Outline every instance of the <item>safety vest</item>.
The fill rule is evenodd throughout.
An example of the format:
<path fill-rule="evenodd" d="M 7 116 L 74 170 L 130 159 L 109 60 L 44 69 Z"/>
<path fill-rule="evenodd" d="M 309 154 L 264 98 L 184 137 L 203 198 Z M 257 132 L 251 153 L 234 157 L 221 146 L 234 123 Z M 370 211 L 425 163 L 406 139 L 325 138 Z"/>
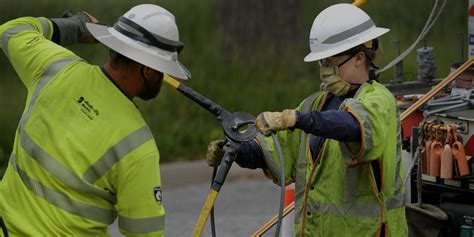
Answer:
<path fill-rule="evenodd" d="M 98 66 L 90 65 L 70 51 L 50 41 L 53 33 L 52 23 L 48 19 L 25 17 L 8 22 L 0 27 L 1 46 L 28 91 L 26 106 L 18 126 L 13 149 L 7 170 L 0 185 L 1 204 L 0 213 L 11 236 L 99 236 L 108 235 L 108 226 L 119 217 L 120 231 L 126 235 L 153 234 L 162 237 L 164 226 L 164 209 L 161 202 L 161 183 L 159 169 L 159 153 L 151 132 L 134 103 L 125 96 L 104 74 Z"/>
<path fill-rule="evenodd" d="M 354 98 L 346 99 L 338 109 L 350 112 L 360 124 L 362 136 L 362 143 L 346 143 L 331 139 L 326 139 L 320 152 L 313 160 L 309 147 L 309 135 L 298 129 L 291 131 L 282 131 L 277 134 L 282 146 L 285 165 L 285 179 L 287 183 L 295 182 L 295 236 L 379 236 L 380 231 L 385 231 L 386 236 L 407 236 L 408 229 L 405 216 L 404 199 L 404 188 L 402 184 L 403 168 L 401 158 L 401 144 L 399 114 L 392 94 L 382 85 L 376 82 L 362 84 Z M 263 152 L 268 168 L 265 172 L 273 178 L 278 185 L 281 177 L 279 171 L 279 159 L 271 139 L 258 135 L 257 139 Z M 326 92 L 318 92 L 307 98 L 297 109 L 299 111 L 320 110 L 327 96 Z M 378 191 L 372 165 L 374 160 L 380 167 L 381 187 Z M 385 230 L 381 230 L 382 223 L 385 223 Z"/>

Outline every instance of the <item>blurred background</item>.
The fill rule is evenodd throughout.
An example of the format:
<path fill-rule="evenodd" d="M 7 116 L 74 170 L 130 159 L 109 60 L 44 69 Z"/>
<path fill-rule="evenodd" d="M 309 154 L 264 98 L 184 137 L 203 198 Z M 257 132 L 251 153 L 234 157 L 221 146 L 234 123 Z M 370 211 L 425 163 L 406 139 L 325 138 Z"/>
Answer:
<path fill-rule="evenodd" d="M 97 1 L 85 0 L 0 0 L 0 24 L 12 19 L 23 16 L 59 17 L 66 10 L 73 12 L 85 10 L 95 16 L 103 23 L 111 24 L 132 6 L 142 3 L 153 3 L 164 7 L 174 14 L 179 28 L 181 41 L 186 45 L 180 56 L 180 61 L 192 71 L 193 77 L 184 83 L 230 111 L 247 111 L 255 115 L 266 110 L 279 110 L 296 107 L 304 98 L 319 88 L 319 74 L 316 63 L 303 63 L 303 58 L 309 51 L 309 32 L 315 16 L 323 9 L 333 4 L 352 1 L 318 0 L 170 0 L 149 1 L 133 0 L 126 1 L 106 0 Z M 145 103 L 138 101 L 141 112 L 154 133 L 163 162 L 204 159 L 208 141 L 224 138 L 220 125 L 212 115 L 183 96 L 173 91 L 165 85 L 160 96 L 155 100 Z M 434 0 L 400 0 L 380 1 L 370 0 L 363 8 L 372 18 L 378 26 L 390 28 L 390 32 L 381 38 L 381 48 L 376 63 L 380 68 L 384 66 L 414 41 L 423 27 L 431 10 Z M 452 64 L 466 59 L 468 2 L 467 0 L 453 0 L 448 2 L 442 14 L 426 38 L 426 45 L 434 47 L 437 70 L 435 75 L 438 79 L 447 75 Z M 0 162 L 2 175 L 12 148 L 16 128 L 24 106 L 26 91 L 3 53 L 0 58 Z M 103 65 L 109 53 L 103 45 L 92 45 L 80 45 L 72 47 L 73 51 L 91 63 Z M 404 80 L 417 80 L 416 53 L 412 53 L 404 61 Z M 381 75 L 381 82 L 388 83 L 395 77 L 392 68 Z M 417 48 L 424 47 L 422 42 Z"/>

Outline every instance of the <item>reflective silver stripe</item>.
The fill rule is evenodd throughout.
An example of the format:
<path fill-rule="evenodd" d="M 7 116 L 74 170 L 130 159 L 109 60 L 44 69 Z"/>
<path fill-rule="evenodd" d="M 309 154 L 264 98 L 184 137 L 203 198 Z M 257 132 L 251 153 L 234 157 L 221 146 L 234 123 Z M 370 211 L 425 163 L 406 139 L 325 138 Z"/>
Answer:
<path fill-rule="evenodd" d="M 135 149 L 154 138 L 148 126 L 145 125 L 141 128 L 137 130 L 121 140 L 115 145 L 108 150 L 103 156 L 87 169 L 83 176 L 84 179 L 90 183 L 93 183 L 99 179 L 107 172 L 118 162 Z"/>
<path fill-rule="evenodd" d="M 33 141 L 26 131 L 23 131 L 20 136 L 21 136 L 21 145 L 24 150 L 47 171 L 59 181 L 64 184 L 68 187 L 77 192 L 85 194 L 89 194 L 101 197 L 108 200 L 114 204 L 117 202 L 115 195 L 106 191 L 93 186 L 80 179 L 79 177 L 58 161 L 52 157 L 45 151 Z"/>
<path fill-rule="evenodd" d="M 396 195 L 391 197 L 386 201 L 385 208 L 388 210 L 404 207 L 405 205 L 405 197 L 404 193 L 401 193 L 401 192 L 397 194 Z"/>
<path fill-rule="evenodd" d="M 302 130 L 300 130 L 301 135 L 300 136 L 298 157 L 296 163 L 295 188 L 295 223 L 298 224 L 302 222 L 302 215 L 304 199 L 304 195 L 306 183 L 307 155 L 307 151 L 306 147 L 307 139 L 308 134 L 307 134 Z M 320 95 L 320 92 L 316 92 L 311 95 L 304 100 L 299 111 L 303 112 L 307 112 L 311 110 L 316 97 Z"/>
<path fill-rule="evenodd" d="M 259 144 L 265 161 L 269 170 L 270 170 L 273 177 L 279 181 L 275 182 L 279 184 L 281 179 L 281 175 L 279 171 L 279 168 L 273 155 L 272 151 L 268 146 L 265 141 L 264 136 L 259 133 L 258 133 L 256 137 L 257 140 Z"/>
<path fill-rule="evenodd" d="M 66 195 L 42 184 L 38 181 L 28 176 L 25 171 L 24 171 L 17 166 L 13 153 L 10 162 L 10 163 L 18 173 L 24 185 L 32 192 L 39 197 L 44 199 L 53 205 L 63 210 L 78 216 L 82 217 L 102 223 L 110 225 L 116 218 L 116 214 L 115 210 L 111 210 L 98 207 L 87 204 L 70 198 Z"/>
<path fill-rule="evenodd" d="M 352 28 L 339 33 L 332 36 L 323 41 L 322 44 L 332 44 L 337 43 L 343 40 L 347 39 L 367 30 L 374 26 L 374 22 L 370 19 L 367 20 L 359 25 Z"/>
<path fill-rule="evenodd" d="M 402 183 L 403 183 L 401 171 L 402 160 L 402 156 L 401 152 L 402 150 L 401 131 L 401 126 L 400 122 L 399 109 L 397 105 L 396 107 L 397 121 L 397 142 L 396 159 L 397 165 L 396 169 L 395 186 L 395 193 L 396 195 L 402 192 Z"/>
<path fill-rule="evenodd" d="M 75 61 L 81 60 L 81 59 L 77 57 L 73 57 L 71 58 L 66 58 L 62 59 L 52 62 L 44 72 L 38 82 L 32 95 L 27 112 L 23 115 L 20 121 L 19 130 L 19 132 L 21 132 L 29 118 L 34 106 L 35 106 L 38 97 L 40 93 L 48 82 L 62 69 L 68 64 Z"/>
<path fill-rule="evenodd" d="M 326 216 L 349 216 L 358 217 L 356 216 L 363 217 L 380 217 L 381 213 L 380 207 L 378 203 L 364 203 L 342 204 L 327 203 L 317 202 L 308 202 L 308 210 L 312 213 L 314 213 Z"/>
<path fill-rule="evenodd" d="M 42 27 L 43 31 L 43 36 L 47 39 L 49 39 L 49 35 L 51 31 L 50 26 L 48 22 L 45 18 L 43 18 L 39 17 L 41 18 L 36 18 L 40 23 Z"/>
<path fill-rule="evenodd" d="M 165 218 L 164 216 L 145 218 L 129 218 L 121 216 L 119 216 L 119 227 L 124 230 L 128 232 L 135 233 L 147 233 L 151 232 L 162 231 L 164 230 Z"/>
<path fill-rule="evenodd" d="M 9 58 L 8 49 L 8 45 L 9 41 L 13 35 L 17 34 L 24 31 L 31 30 L 37 30 L 31 25 L 23 24 L 19 24 L 9 29 L 4 32 L 1 38 L 2 40 L 2 48 L 6 56 Z"/>
<path fill-rule="evenodd" d="M 370 116 L 364 108 L 362 104 L 356 99 L 348 99 L 345 105 L 349 107 L 356 113 L 357 119 L 363 129 L 362 132 L 364 147 L 362 147 L 362 154 L 355 154 L 358 155 L 359 162 L 363 162 L 365 155 L 366 151 L 370 151 L 373 147 L 373 133 L 372 124 L 370 120 Z M 340 147 L 343 154 L 344 160 L 347 164 L 354 162 L 352 159 L 354 155 L 353 153 L 344 142 L 340 142 Z"/>
<path fill-rule="evenodd" d="M 317 213 L 321 215 L 334 216 L 354 216 L 375 217 L 379 217 L 381 212 L 379 204 L 375 202 L 373 203 L 363 203 L 343 204 L 326 203 L 318 202 L 308 203 L 309 211 Z M 385 204 L 385 208 L 388 210 L 404 207 L 405 205 L 405 197 L 403 193 L 400 193 L 390 198 L 389 197 Z"/>
<path fill-rule="evenodd" d="M 10 156 L 9 161 L 15 171 L 17 171 L 16 161 L 15 160 L 15 156 L 13 152 L 12 152 Z"/>
<path fill-rule="evenodd" d="M 358 177 L 359 171 L 361 171 L 361 167 L 354 167 L 352 168 L 345 168 L 344 170 L 345 174 L 344 181 L 344 193 L 343 200 L 347 203 L 351 203 L 356 202 L 357 198 L 357 190 L 359 178 Z"/>

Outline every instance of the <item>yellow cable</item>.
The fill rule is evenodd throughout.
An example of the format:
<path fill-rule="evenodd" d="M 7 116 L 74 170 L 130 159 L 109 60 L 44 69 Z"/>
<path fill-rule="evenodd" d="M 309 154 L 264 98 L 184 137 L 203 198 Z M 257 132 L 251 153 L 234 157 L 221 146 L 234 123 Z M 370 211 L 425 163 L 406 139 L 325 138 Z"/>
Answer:
<path fill-rule="evenodd" d="M 163 79 L 165 83 L 166 83 L 174 89 L 176 90 L 179 86 L 181 83 L 175 79 L 165 74 Z"/>
<path fill-rule="evenodd" d="M 218 192 L 214 190 L 211 190 L 205 203 L 202 210 L 193 232 L 193 237 L 200 237 L 202 233 L 204 227 L 206 223 L 208 217 L 212 209 L 218 194 Z"/>

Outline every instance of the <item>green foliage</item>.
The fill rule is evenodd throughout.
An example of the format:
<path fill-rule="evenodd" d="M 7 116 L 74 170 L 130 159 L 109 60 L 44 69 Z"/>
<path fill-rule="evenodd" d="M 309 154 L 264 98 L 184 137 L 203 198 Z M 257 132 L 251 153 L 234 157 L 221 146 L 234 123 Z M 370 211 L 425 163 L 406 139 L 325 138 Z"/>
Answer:
<path fill-rule="evenodd" d="M 217 2 L 213 0 L 161 0 L 146 2 L 161 5 L 175 14 L 180 32 L 181 39 L 186 45 L 179 59 L 193 72 L 193 78 L 185 84 L 231 111 L 247 111 L 256 115 L 263 110 L 278 110 L 294 107 L 309 94 L 319 88 L 318 72 L 314 63 L 304 63 L 302 59 L 308 51 L 307 37 L 314 17 L 324 8 L 339 1 L 324 0 L 312 1 L 302 1 L 301 13 L 303 37 L 298 37 L 286 47 L 275 47 L 267 39 L 256 42 L 256 49 L 251 53 L 240 52 L 238 46 L 229 51 L 220 44 L 218 31 Z M 163 88 L 162 93 L 155 101 L 145 103 L 138 102 L 140 109 L 155 135 L 163 162 L 184 159 L 201 159 L 210 140 L 224 138 L 219 122 L 210 114 L 183 96 L 167 88 Z M 427 18 L 433 2 L 432 0 L 414 0 L 380 1 L 370 0 L 364 8 L 373 18 L 377 25 L 391 28 L 391 32 L 382 38 L 382 51 L 376 63 L 381 66 L 385 65 L 397 55 L 397 49 L 394 40 L 400 40 L 402 50 L 407 48 L 417 37 Z M 30 15 L 35 16 L 58 17 L 66 9 L 75 12 L 83 10 L 90 12 L 103 22 L 110 24 L 133 5 L 145 2 L 137 0 L 125 1 L 104 0 L 100 1 L 70 0 L 39 0 L 35 1 L 17 0 L 0 0 L 0 23 L 22 16 Z M 445 10 L 427 38 L 427 44 L 435 47 L 437 64 L 437 77 L 445 77 L 450 65 L 461 60 L 460 37 L 456 34 L 463 33 L 467 40 L 467 0 L 449 1 Z M 6 163 L 13 146 L 14 134 L 24 106 L 26 92 L 4 54 L 0 58 L 0 105 L 2 109 L 0 116 L 0 163 Z M 71 48 L 91 63 L 104 64 L 108 53 L 102 45 L 86 46 L 81 45 Z M 411 53 L 404 62 L 406 78 L 416 80 L 416 53 Z M 393 69 L 382 75 L 382 81 L 388 82 L 393 77 Z M 467 47 L 465 42 L 463 51 L 467 53 Z M 232 55 L 228 59 L 222 55 Z"/>

